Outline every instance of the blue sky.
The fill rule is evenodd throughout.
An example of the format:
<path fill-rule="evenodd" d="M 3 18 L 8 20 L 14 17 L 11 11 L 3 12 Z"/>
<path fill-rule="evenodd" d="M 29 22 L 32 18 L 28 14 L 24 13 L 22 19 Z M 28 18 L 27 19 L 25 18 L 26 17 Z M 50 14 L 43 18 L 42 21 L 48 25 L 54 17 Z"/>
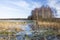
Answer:
<path fill-rule="evenodd" d="M 35 8 L 37 7 L 38 8 L 42 6 L 43 4 L 47 4 L 51 7 L 56 8 L 57 12 L 57 16 L 55 16 L 59 18 L 60 16 L 60 1 L 58 0 L 0 0 L 0 18 L 27 18 L 30 14 L 31 16 L 31 11 Z"/>

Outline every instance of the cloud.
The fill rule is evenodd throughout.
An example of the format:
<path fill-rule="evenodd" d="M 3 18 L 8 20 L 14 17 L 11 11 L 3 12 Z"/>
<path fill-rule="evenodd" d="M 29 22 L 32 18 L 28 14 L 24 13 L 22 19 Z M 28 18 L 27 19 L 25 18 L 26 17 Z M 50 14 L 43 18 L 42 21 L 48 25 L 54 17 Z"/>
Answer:
<path fill-rule="evenodd" d="M 56 17 L 60 18 L 60 0 L 48 0 L 48 3 L 50 7 L 56 8 L 57 12 L 57 16 Z"/>
<path fill-rule="evenodd" d="M 30 14 L 31 16 L 31 12 L 34 8 L 42 6 L 38 4 L 40 3 L 36 2 L 31 1 L 33 2 L 28 2 L 25 0 L 7 0 L 3 1 L 3 0 L 2 1 L 0 0 L 0 18 L 27 18 Z M 3 14 L 4 14 L 4 15 L 3 16 Z"/>

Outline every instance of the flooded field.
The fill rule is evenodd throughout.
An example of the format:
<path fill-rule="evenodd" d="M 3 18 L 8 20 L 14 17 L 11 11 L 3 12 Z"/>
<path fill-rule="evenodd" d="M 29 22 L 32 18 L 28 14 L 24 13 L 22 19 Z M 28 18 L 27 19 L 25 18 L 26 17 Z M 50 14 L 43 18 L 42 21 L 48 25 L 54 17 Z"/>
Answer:
<path fill-rule="evenodd" d="M 0 40 L 60 40 L 60 33 L 58 31 L 54 30 L 51 28 L 46 28 L 48 29 L 42 28 L 43 29 L 39 28 L 37 30 L 37 27 L 35 21 L 31 20 L 0 20 Z M 33 28 L 33 26 L 34 26 L 34 27 Z M 34 30 L 34 28 L 35 28 L 35 29 Z"/>

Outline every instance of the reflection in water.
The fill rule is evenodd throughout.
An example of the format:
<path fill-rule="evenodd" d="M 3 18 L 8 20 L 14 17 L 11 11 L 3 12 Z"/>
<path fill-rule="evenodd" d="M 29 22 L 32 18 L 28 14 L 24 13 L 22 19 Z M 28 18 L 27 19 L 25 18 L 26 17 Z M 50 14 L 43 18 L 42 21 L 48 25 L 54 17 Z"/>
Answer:
<path fill-rule="evenodd" d="M 31 24 L 26 24 L 28 25 L 24 25 L 22 29 L 25 30 L 16 34 L 20 36 L 17 36 L 17 40 L 25 40 L 25 35 L 29 35 L 33 34 L 29 31 L 32 29 L 28 26 Z M 27 40 L 27 39 L 26 38 L 26 40 Z"/>

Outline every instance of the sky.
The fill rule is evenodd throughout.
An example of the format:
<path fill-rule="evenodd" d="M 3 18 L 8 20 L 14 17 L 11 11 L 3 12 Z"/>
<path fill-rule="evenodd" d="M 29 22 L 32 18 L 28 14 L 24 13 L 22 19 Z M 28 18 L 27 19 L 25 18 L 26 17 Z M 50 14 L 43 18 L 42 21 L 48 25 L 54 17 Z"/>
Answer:
<path fill-rule="evenodd" d="M 31 12 L 33 9 L 41 7 L 43 5 L 47 4 L 51 7 L 56 9 L 57 11 L 57 16 L 56 17 L 60 18 L 60 0 L 0 0 L 0 18 L 27 18 L 30 14 L 31 16 Z"/>

